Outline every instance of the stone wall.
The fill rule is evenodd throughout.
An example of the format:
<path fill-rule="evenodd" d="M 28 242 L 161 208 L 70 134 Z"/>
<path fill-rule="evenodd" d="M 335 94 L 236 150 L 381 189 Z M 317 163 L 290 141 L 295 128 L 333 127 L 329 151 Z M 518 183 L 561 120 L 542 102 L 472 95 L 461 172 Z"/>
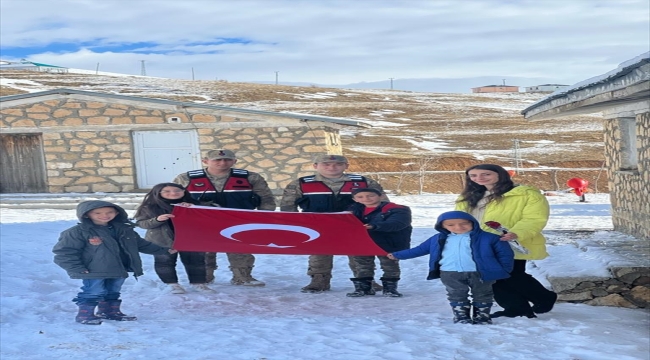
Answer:
<path fill-rule="evenodd" d="M 609 119 L 605 121 L 605 156 L 609 174 L 609 187 L 611 196 L 612 218 L 615 230 L 623 232 L 646 241 L 650 240 L 650 178 L 650 113 L 646 112 L 636 116 L 636 146 L 638 157 L 638 166 L 636 170 L 622 169 L 621 153 L 622 147 L 622 130 L 618 119 Z"/>
<path fill-rule="evenodd" d="M 168 105 L 155 108 L 134 102 L 128 103 L 103 102 L 92 100 L 63 98 L 31 103 L 19 104 L 0 110 L 0 128 L 5 133 L 41 133 L 47 173 L 47 183 L 50 192 L 128 192 L 136 189 L 133 141 L 133 131 L 160 130 L 197 130 L 200 152 L 222 147 L 235 151 L 240 159 L 237 166 L 261 173 L 268 181 L 271 188 L 277 193 L 293 178 L 313 173 L 312 159 L 316 154 L 329 153 L 342 154 L 338 125 L 313 122 L 306 124 L 297 119 L 282 117 L 281 114 L 264 116 L 205 109 L 188 111 Z"/>
<path fill-rule="evenodd" d="M 560 278 L 548 277 L 554 291 L 558 293 L 558 302 L 583 303 L 596 306 L 611 306 L 631 308 L 650 308 L 650 267 L 615 267 L 610 269 L 612 276 L 608 278 L 598 277 Z"/>

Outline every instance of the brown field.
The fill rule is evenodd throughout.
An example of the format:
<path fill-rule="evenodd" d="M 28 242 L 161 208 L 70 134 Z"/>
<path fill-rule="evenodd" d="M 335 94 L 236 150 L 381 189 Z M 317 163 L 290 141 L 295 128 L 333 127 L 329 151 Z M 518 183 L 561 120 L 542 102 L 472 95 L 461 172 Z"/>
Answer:
<path fill-rule="evenodd" d="M 402 165 L 428 159 L 427 170 L 435 171 L 461 170 L 474 163 L 489 162 L 509 166 L 514 166 L 514 139 L 518 139 L 521 164 L 525 168 L 547 167 L 600 169 L 604 160 L 603 149 L 602 120 L 598 115 L 568 117 L 541 122 L 525 121 L 519 111 L 545 96 L 538 94 L 462 94 L 420 93 L 392 90 L 363 90 L 234 83 L 223 81 L 197 81 L 135 77 L 117 77 L 75 74 L 44 73 L 22 70 L 1 70 L 0 77 L 13 80 L 12 84 L 0 86 L 0 96 L 11 95 L 39 89 L 44 90 L 63 87 L 188 102 L 197 101 L 208 104 L 274 111 L 285 111 L 369 121 L 373 128 L 344 127 L 341 131 L 343 153 L 351 159 L 351 172 L 397 172 L 397 175 L 379 175 L 388 188 L 409 192 L 419 190 L 419 177 L 401 173 L 405 171 L 417 171 L 418 167 Z M 571 177 L 580 175 L 595 183 L 597 178 L 598 191 L 606 191 L 605 175 L 597 170 L 575 173 L 561 171 L 554 173 L 525 172 L 517 177 L 521 182 L 536 185 L 543 189 L 551 190 L 564 189 L 565 175 Z M 424 190 L 430 192 L 459 192 L 460 175 L 438 175 L 425 176 Z"/>

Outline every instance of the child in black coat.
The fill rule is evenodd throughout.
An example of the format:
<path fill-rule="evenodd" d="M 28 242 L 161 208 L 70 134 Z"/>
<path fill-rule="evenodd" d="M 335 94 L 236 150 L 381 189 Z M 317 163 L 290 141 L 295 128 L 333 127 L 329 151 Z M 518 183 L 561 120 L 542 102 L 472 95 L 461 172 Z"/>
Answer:
<path fill-rule="evenodd" d="M 410 248 L 410 239 L 412 231 L 411 220 L 411 212 L 409 207 L 381 200 L 381 191 L 371 188 L 359 188 L 352 192 L 353 199 L 356 203 L 350 206 L 349 210 L 362 221 L 370 236 L 380 248 L 388 252 L 393 252 Z M 355 271 L 352 281 L 355 287 L 355 291 L 346 295 L 350 297 L 358 297 L 376 294 L 372 287 L 372 281 L 374 276 L 375 262 L 375 256 L 351 256 L 351 261 L 354 265 Z M 377 256 L 383 273 L 382 281 L 383 285 L 383 295 L 390 297 L 400 297 L 403 295 L 397 291 L 397 284 L 401 275 L 398 261 L 388 259 L 386 256 Z"/>

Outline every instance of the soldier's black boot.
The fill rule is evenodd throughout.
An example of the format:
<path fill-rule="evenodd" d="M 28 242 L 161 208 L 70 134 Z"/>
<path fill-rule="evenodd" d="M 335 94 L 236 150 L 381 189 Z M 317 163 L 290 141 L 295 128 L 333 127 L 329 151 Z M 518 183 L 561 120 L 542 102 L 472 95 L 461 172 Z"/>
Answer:
<path fill-rule="evenodd" d="M 397 291 L 397 287 L 398 281 L 401 279 L 397 278 L 387 278 L 383 277 L 379 280 L 381 280 L 383 285 L 383 290 L 382 292 L 384 297 L 402 297 L 403 295 L 399 292 Z"/>
<path fill-rule="evenodd" d="M 352 278 L 350 279 L 353 283 L 355 287 L 355 292 L 347 293 L 346 296 L 351 297 L 362 297 L 368 295 L 375 295 L 375 291 L 372 287 L 372 278 L 369 277 L 365 278 Z"/>

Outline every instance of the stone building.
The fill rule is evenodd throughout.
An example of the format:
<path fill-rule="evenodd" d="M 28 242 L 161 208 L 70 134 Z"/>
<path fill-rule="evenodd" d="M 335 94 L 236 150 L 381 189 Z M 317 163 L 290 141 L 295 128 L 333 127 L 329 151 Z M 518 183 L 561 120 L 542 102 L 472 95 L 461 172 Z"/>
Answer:
<path fill-rule="evenodd" d="M 179 173 L 202 167 L 200 159 L 207 149 L 226 148 L 235 151 L 238 157 L 237 166 L 261 173 L 268 181 L 275 193 L 279 193 L 289 181 L 297 176 L 312 173 L 312 157 L 321 153 L 342 154 L 339 131 L 342 126 L 366 126 L 361 122 L 329 117 L 264 111 L 65 89 L 47 91 L 0 97 L 0 193 L 125 192 L 149 189 L 157 183 L 169 181 Z"/>
<path fill-rule="evenodd" d="M 602 112 L 604 116 L 605 155 L 611 201 L 614 230 L 629 234 L 639 239 L 650 240 L 650 51 L 623 63 L 617 68 L 605 74 L 580 82 L 563 91 L 549 96 L 521 111 L 525 118 L 534 120 L 559 118 L 568 115 Z"/>

